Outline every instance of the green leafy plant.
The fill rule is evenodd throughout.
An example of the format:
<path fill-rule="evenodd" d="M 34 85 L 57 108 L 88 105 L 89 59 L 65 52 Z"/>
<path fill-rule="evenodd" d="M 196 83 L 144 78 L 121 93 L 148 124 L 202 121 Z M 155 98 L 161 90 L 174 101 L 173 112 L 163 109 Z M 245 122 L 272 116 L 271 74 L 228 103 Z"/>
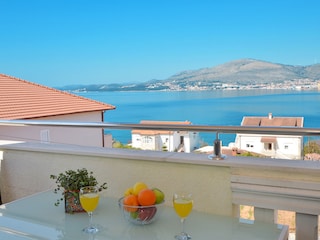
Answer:
<path fill-rule="evenodd" d="M 304 155 L 308 154 L 309 153 L 320 153 L 320 146 L 317 141 L 308 141 L 306 145 L 304 147 L 303 152 L 304 150 Z"/>
<path fill-rule="evenodd" d="M 62 189 L 62 195 L 64 196 L 58 199 L 57 200 L 55 204 L 57 206 L 63 201 L 65 196 L 67 192 L 73 192 L 77 195 L 81 187 L 90 186 L 98 186 L 100 192 L 101 191 L 108 188 L 107 187 L 107 183 L 102 183 L 104 184 L 99 185 L 96 179 L 93 175 L 92 171 L 88 172 L 88 170 L 84 168 L 80 169 L 74 170 L 68 170 L 64 172 L 57 175 L 50 175 L 50 178 L 55 180 L 56 185 L 58 186 L 54 189 L 54 193 L 59 193 Z"/>

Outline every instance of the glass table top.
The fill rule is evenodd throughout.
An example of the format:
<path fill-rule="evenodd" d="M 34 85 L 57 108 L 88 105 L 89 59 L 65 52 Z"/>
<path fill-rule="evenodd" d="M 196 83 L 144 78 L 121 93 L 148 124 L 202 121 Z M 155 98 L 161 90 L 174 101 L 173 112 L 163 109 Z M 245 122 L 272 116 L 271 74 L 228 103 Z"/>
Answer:
<path fill-rule="evenodd" d="M 87 213 L 66 214 L 63 206 L 55 207 L 54 202 L 58 196 L 51 191 L 47 191 L 6 204 L 0 206 L 0 239 L 14 240 L 29 239 L 69 240 L 94 239 L 96 240 L 109 239 L 115 240 L 120 239 L 140 240 L 144 239 L 153 240 L 157 240 L 174 239 L 174 235 L 180 232 L 181 227 L 179 218 L 174 212 L 173 208 L 169 206 L 165 206 L 158 220 L 149 225 L 140 226 L 127 222 L 124 218 L 118 204 L 118 199 L 104 196 L 101 197 L 98 208 L 94 211 L 93 222 L 100 227 L 100 231 L 94 235 L 89 235 L 82 232 L 82 229 L 87 225 L 89 220 Z M 242 240 L 273 240 L 284 239 L 288 230 L 287 226 L 272 224 L 268 223 L 243 221 L 239 219 L 235 218 L 204 213 L 202 212 L 192 211 L 187 220 L 185 226 L 188 233 L 192 235 L 192 239 Z"/>

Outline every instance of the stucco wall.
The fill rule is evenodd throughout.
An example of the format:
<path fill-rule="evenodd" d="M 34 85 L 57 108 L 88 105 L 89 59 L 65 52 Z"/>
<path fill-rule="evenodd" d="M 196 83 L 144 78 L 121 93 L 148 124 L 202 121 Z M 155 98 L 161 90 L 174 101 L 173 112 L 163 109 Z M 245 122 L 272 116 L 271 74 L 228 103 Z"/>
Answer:
<path fill-rule="evenodd" d="M 89 170 L 93 170 L 99 182 L 107 181 L 110 186 L 106 192 L 107 195 L 118 198 L 122 196 L 124 191 L 138 181 L 142 181 L 146 183 L 151 187 L 157 187 L 165 192 L 168 205 L 171 205 L 171 197 L 174 192 L 183 190 L 193 192 L 195 203 L 194 209 L 226 215 L 232 215 L 232 209 L 229 167 L 211 165 L 206 155 L 162 152 L 93 148 L 59 147 L 46 144 L 42 146 L 31 144 L 18 144 L 4 150 L 4 158 L 2 165 L 1 177 L 2 181 L 1 190 L 4 202 L 10 201 L 38 192 L 54 188 L 55 185 L 53 180 L 49 179 L 50 174 L 56 174 L 69 169 L 86 168 Z M 209 165 L 201 163 L 202 160 L 210 164 Z"/>
<path fill-rule="evenodd" d="M 262 136 L 253 134 L 247 135 L 249 134 L 238 134 L 236 141 L 236 146 L 240 149 L 257 153 L 260 153 L 270 157 L 288 159 L 302 159 L 302 152 L 303 138 L 299 136 L 276 136 L 276 142 L 272 143 L 272 149 L 270 150 L 266 149 L 265 144 L 268 144 L 261 141 Z M 268 137 L 275 137 L 273 136 L 265 136 Z"/>
<path fill-rule="evenodd" d="M 175 191 L 184 190 L 194 193 L 195 209 L 225 215 L 235 215 L 235 204 L 251 205 L 265 208 L 295 211 L 308 214 L 320 214 L 320 185 L 319 181 L 320 166 L 318 161 L 296 161 L 288 160 L 242 157 L 228 157 L 221 161 L 209 160 L 207 154 L 179 153 L 171 152 L 113 149 L 64 145 L 23 143 L 1 145 L 0 149 L 3 153 L 3 159 L 1 163 L 0 187 L 3 201 L 8 202 L 34 193 L 55 188 L 55 182 L 49 178 L 50 174 L 56 174 L 71 169 L 86 168 L 94 172 L 99 182 L 108 182 L 109 188 L 104 194 L 117 198 L 121 197 L 126 189 L 138 181 L 143 181 L 151 187 L 157 187 L 163 190 L 167 197 L 167 204 L 171 206 L 171 196 Z"/>
<path fill-rule="evenodd" d="M 37 142 L 41 142 L 72 144 L 77 145 L 92 146 L 96 146 L 103 147 L 103 130 L 95 128 L 87 128 L 65 127 L 56 127 L 34 126 L 21 127 L 13 126 L 0 126 L 1 138 L 3 140 L 13 140 L 22 141 Z M 100 110 L 95 112 L 85 113 L 71 114 L 67 115 L 55 116 L 44 118 L 40 118 L 36 120 L 57 121 L 86 122 L 101 122 L 102 120 Z"/>

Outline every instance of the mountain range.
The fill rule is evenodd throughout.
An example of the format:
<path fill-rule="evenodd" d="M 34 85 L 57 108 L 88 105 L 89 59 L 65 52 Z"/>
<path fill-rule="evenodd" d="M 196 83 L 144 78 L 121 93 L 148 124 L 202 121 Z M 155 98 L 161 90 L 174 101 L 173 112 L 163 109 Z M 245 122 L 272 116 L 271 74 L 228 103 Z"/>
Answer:
<path fill-rule="evenodd" d="M 294 86 L 298 83 L 308 84 L 317 83 L 320 79 L 320 64 L 316 64 L 305 66 L 298 66 L 275 63 L 252 59 L 240 59 L 209 68 L 203 68 L 196 70 L 189 70 L 178 73 L 164 80 L 151 80 L 143 83 L 127 84 L 102 84 L 66 86 L 58 89 L 64 90 L 77 91 L 136 91 L 159 90 L 165 91 L 184 90 L 208 90 L 215 89 L 252 87 L 256 88 L 261 87 L 290 85 Z"/>

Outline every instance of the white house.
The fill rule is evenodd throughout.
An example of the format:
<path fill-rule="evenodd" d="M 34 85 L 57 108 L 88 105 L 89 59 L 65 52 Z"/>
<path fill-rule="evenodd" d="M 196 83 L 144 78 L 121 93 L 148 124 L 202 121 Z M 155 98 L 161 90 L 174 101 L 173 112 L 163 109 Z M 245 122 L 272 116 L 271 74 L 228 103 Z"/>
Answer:
<path fill-rule="evenodd" d="M 294 159 L 302 159 L 303 145 L 303 136 L 277 135 L 248 134 L 237 134 L 234 147 L 238 149 L 257 153 L 265 155 L 273 158 Z M 302 128 L 304 119 L 303 117 L 274 117 L 271 112 L 267 117 L 244 117 L 240 126 L 267 127 L 293 127 Z"/>
<path fill-rule="evenodd" d="M 0 120 L 35 120 L 83 122 L 104 122 L 104 111 L 116 109 L 114 106 L 89 99 L 55 89 L 2 74 L 0 74 Z M 112 145 L 112 138 L 109 143 L 103 129 L 93 128 L 61 127 L 29 126 L 25 127 L 9 126 L 0 126 L 0 140 L 24 141 L 29 142 L 59 143 L 68 144 L 90 146 L 104 147 Z"/>
<path fill-rule="evenodd" d="M 191 152 L 199 147 L 199 133 L 197 132 L 180 131 L 158 130 L 132 130 L 132 147 L 141 149 L 146 150 L 167 151 L 171 152 L 175 151 L 180 152 Z M 187 121 L 182 122 L 174 121 L 141 121 L 140 124 L 156 124 L 160 125 L 162 124 L 185 125 L 191 125 L 191 122 Z"/>

